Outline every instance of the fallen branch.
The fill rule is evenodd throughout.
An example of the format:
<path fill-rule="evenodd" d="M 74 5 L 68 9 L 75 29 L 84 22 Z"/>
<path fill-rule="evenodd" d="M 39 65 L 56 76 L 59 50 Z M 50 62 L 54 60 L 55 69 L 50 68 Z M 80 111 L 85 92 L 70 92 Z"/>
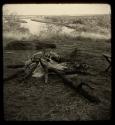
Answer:
<path fill-rule="evenodd" d="M 19 76 L 18 75 L 22 74 L 23 72 L 24 74 L 24 69 L 21 69 L 19 70 L 15 73 L 12 75 L 8 77 L 3 79 L 5 81 L 7 81 L 15 78 Z"/>
<path fill-rule="evenodd" d="M 67 85 L 71 88 L 73 89 L 80 94 L 89 100 L 89 101 L 99 103 L 100 101 L 94 94 L 94 92 L 92 91 L 90 86 L 85 83 L 76 83 L 71 80 L 67 78 L 58 71 L 56 69 L 52 69 L 52 71 L 56 73 L 63 81 L 65 84 L 66 85 Z"/>
<path fill-rule="evenodd" d="M 13 69 L 17 68 L 21 68 L 25 66 L 24 64 L 19 64 L 21 65 L 7 65 L 7 68 L 15 68 Z"/>
<path fill-rule="evenodd" d="M 100 102 L 99 98 L 97 98 L 91 88 L 88 84 L 81 82 L 83 83 L 78 83 L 74 82 L 70 79 L 66 78 L 61 72 L 54 68 L 50 67 L 47 66 L 49 65 L 47 65 L 40 60 L 41 65 L 45 68 L 47 67 L 49 69 L 53 72 L 57 74 L 63 81 L 65 84 L 66 85 L 73 89 L 81 95 L 88 99 L 90 101 L 95 103 L 99 103 Z"/>
<path fill-rule="evenodd" d="M 18 69 L 18 71 L 12 75 L 8 77 L 3 79 L 4 81 L 8 81 L 13 79 L 17 77 L 21 74 L 24 73 L 25 76 L 23 77 L 21 81 L 23 81 L 31 77 L 31 76 L 33 72 L 33 69 L 34 71 L 37 66 L 37 63 L 31 70 L 28 74 L 25 73 L 25 69 L 17 66 L 20 66 L 18 65 L 13 65 L 10 67 L 17 68 L 17 67 L 22 69 Z"/>

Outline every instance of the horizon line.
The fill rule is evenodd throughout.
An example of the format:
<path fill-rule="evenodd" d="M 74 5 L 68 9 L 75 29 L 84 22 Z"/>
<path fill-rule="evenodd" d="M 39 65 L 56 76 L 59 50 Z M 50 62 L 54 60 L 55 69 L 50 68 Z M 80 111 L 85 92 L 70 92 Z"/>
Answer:
<path fill-rule="evenodd" d="M 60 15 L 62 14 L 58 15 L 53 15 L 55 14 L 51 15 L 47 15 L 43 14 L 44 15 L 40 14 L 42 15 L 35 15 L 37 14 L 33 15 L 27 15 L 29 14 L 18 15 L 20 14 L 13 15 L 16 16 L 90 16 L 103 15 L 112 15 L 110 13 L 107 13 L 103 14 L 79 14 L 75 15 L 65 14 Z M 12 14 L 6 14 L 8 15 L 3 14 L 3 16 L 13 16 Z"/>

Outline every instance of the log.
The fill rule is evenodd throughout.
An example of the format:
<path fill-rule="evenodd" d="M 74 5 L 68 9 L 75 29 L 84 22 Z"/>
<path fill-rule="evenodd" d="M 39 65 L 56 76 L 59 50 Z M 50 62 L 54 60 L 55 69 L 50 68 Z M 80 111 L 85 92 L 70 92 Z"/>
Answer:
<path fill-rule="evenodd" d="M 85 72 L 79 71 L 76 69 L 70 70 L 72 71 L 65 69 L 67 70 L 61 71 L 60 72 L 64 75 L 76 74 L 87 75 L 94 75 L 92 76 L 96 75 L 89 72 Z M 22 68 L 26 65 L 22 64 L 19 64 L 21 65 L 16 64 L 14 65 L 7 65 L 7 68 L 15 69 L 18 68 L 16 69 Z M 52 75 L 53 72 L 49 69 L 48 70 L 48 74 L 51 75 Z"/>
<path fill-rule="evenodd" d="M 3 79 L 3 81 L 8 81 L 15 78 L 19 75 L 23 73 L 24 73 L 24 69 L 21 69 L 17 71 L 17 72 L 10 76 Z"/>
<path fill-rule="evenodd" d="M 24 64 L 20 64 L 18 65 L 7 65 L 7 68 L 12 68 L 13 69 L 17 68 L 21 68 L 25 66 Z"/>
<path fill-rule="evenodd" d="M 21 74 L 24 73 L 25 75 L 24 79 L 23 77 L 21 81 L 23 81 L 31 77 L 31 76 L 33 72 L 37 66 L 38 64 L 36 62 L 36 64 L 31 70 L 28 74 L 25 74 L 25 68 L 17 67 L 20 66 L 18 65 L 11 65 L 11 67 L 16 68 L 18 68 L 16 67 L 21 68 L 19 69 L 18 70 L 18 71 L 12 75 L 8 77 L 3 79 L 3 81 L 8 81 L 13 79 L 17 77 Z"/>
<path fill-rule="evenodd" d="M 49 69 L 51 70 L 59 76 L 63 81 L 63 82 L 71 88 L 75 90 L 77 89 L 77 88 L 80 84 L 81 83 L 77 83 L 77 84 L 72 81 L 72 80 L 65 77 L 61 72 L 56 69 L 52 68 Z M 75 85 L 76 85 L 76 86 L 75 87 Z"/>
<path fill-rule="evenodd" d="M 92 89 L 88 84 L 84 83 L 76 83 L 72 81 L 72 80 L 67 78 L 57 70 L 52 68 L 52 71 L 56 73 L 63 81 L 65 84 L 66 85 L 73 89 L 81 95 L 88 99 L 90 101 L 95 103 L 99 103 L 100 101 L 98 97 L 96 97 L 96 96 L 92 90 Z"/>
<path fill-rule="evenodd" d="M 93 88 L 87 84 L 85 83 L 81 83 L 79 87 L 77 89 L 78 93 L 89 100 L 91 102 L 98 104 L 101 102 L 100 100 L 96 95 L 94 91 L 94 88 Z"/>
<path fill-rule="evenodd" d="M 94 93 L 89 85 L 83 82 L 79 83 L 74 82 L 70 79 L 65 77 L 61 72 L 54 68 L 50 67 L 48 67 L 48 65 L 44 63 L 40 60 L 41 65 L 46 68 L 46 67 L 51 70 L 51 71 L 55 73 L 62 79 L 65 84 L 65 85 L 69 86 L 69 87 L 77 92 L 81 95 L 86 98 L 90 101 L 94 103 L 97 103 L 97 105 L 100 101 L 98 97 L 97 98 L 95 94 L 94 96 Z M 88 89 L 86 89 L 87 86 Z"/>

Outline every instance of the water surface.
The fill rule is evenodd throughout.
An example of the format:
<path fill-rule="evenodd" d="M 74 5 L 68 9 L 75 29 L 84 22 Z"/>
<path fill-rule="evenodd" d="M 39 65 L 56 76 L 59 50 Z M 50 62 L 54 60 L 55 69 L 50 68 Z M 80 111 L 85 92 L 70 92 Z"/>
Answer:
<path fill-rule="evenodd" d="M 59 34 L 58 35 L 64 34 L 72 37 L 77 37 L 79 36 L 87 38 L 92 38 L 105 39 L 109 39 L 111 38 L 110 34 L 106 35 L 98 33 L 88 32 L 83 32 L 85 31 L 81 32 L 77 31 L 77 29 L 73 29 L 68 27 L 57 24 L 48 23 L 42 22 L 33 21 L 30 19 L 22 19 L 24 20 L 28 23 L 21 23 L 21 27 L 28 28 L 31 34 L 36 35 L 38 36 L 42 34 L 42 35 L 46 36 Z"/>

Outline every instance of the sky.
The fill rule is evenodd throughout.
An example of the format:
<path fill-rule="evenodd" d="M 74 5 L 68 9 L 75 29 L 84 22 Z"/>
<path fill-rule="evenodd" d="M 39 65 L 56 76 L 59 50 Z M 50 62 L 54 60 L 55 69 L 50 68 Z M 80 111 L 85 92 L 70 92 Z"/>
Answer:
<path fill-rule="evenodd" d="M 109 4 L 5 4 L 3 7 L 3 15 L 8 15 L 14 13 L 14 14 L 23 15 L 89 15 L 93 14 L 91 15 L 98 14 L 111 14 L 111 8 Z"/>

